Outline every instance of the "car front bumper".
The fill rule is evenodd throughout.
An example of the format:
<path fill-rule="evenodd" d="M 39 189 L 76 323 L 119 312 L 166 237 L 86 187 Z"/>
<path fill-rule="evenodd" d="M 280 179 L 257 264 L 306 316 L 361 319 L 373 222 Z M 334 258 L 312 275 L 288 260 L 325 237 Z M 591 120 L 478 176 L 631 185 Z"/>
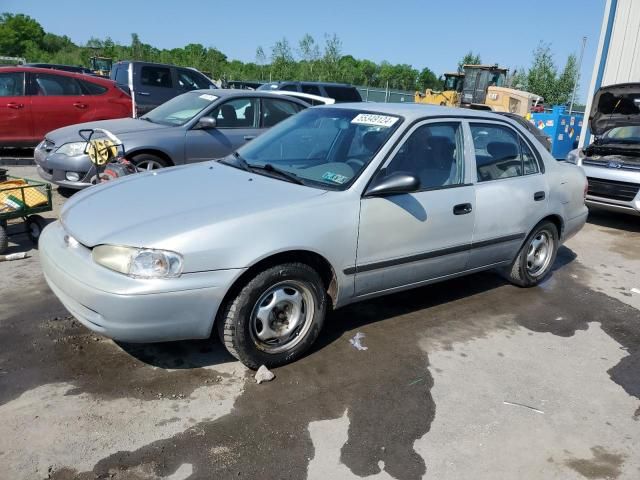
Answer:
<path fill-rule="evenodd" d="M 41 235 L 39 245 L 42 266 L 45 278 L 51 289 L 70 313 L 86 327 L 102 335 L 123 341 L 141 343 L 206 338 L 211 334 L 216 313 L 228 289 L 243 270 L 239 269 L 191 273 L 186 273 L 177 278 L 148 280 L 132 278 L 109 270 L 93 262 L 90 249 L 80 245 L 70 246 L 65 239 L 66 233 L 60 222 L 54 222 L 45 229 Z"/>
<path fill-rule="evenodd" d="M 92 185 L 91 180 L 95 174 L 95 170 L 88 156 L 85 154 L 71 157 L 43 149 L 42 143 L 34 149 L 34 159 L 37 166 L 38 173 L 42 178 L 51 183 L 61 186 L 74 189 L 82 189 Z M 66 176 L 68 172 L 74 172 L 78 174 L 80 180 L 74 181 L 68 180 Z"/>
<path fill-rule="evenodd" d="M 640 172 L 620 169 L 596 166 L 582 165 L 589 183 L 589 187 L 586 199 L 586 203 L 589 207 L 625 213 L 635 215 L 640 215 Z"/>

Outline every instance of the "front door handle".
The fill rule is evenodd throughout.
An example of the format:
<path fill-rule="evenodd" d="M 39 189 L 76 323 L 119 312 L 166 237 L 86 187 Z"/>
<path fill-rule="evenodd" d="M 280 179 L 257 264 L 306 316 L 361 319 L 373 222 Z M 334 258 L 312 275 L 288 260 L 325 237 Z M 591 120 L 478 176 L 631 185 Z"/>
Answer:
<path fill-rule="evenodd" d="M 17 103 L 13 102 L 9 102 L 6 106 L 9 108 L 16 109 L 22 109 L 24 106 L 24 104 Z"/>
<path fill-rule="evenodd" d="M 461 215 L 468 214 L 472 212 L 472 204 L 470 203 L 466 203 L 462 204 L 454 205 L 453 210 L 454 215 Z"/>
<path fill-rule="evenodd" d="M 79 109 L 85 109 L 87 108 L 87 104 L 82 103 L 78 102 L 74 103 L 73 102 L 73 106 Z"/>
<path fill-rule="evenodd" d="M 135 92 L 138 94 L 144 96 L 148 96 L 151 94 L 148 92 Z"/>
<path fill-rule="evenodd" d="M 257 137 L 254 135 L 246 135 L 243 137 L 245 141 L 249 141 L 254 139 L 255 138 Z"/>
<path fill-rule="evenodd" d="M 545 199 L 546 195 L 544 191 L 534 192 L 534 201 L 541 201 Z"/>

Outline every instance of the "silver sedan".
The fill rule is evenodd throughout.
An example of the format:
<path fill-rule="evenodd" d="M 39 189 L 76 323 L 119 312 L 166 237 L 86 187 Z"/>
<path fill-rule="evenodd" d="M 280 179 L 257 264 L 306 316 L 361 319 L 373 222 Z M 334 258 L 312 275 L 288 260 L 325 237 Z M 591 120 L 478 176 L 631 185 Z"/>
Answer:
<path fill-rule="evenodd" d="M 49 285 L 69 311 L 89 329 L 128 342 L 149 342 L 210 337 L 216 331 L 230 352 L 249 367 L 281 365 L 301 357 L 318 337 L 327 311 L 357 301 L 488 269 L 498 269 L 517 286 L 532 287 L 550 275 L 559 245 L 582 228 L 588 215 L 584 200 L 586 180 L 581 168 L 556 161 L 525 129 L 506 117 L 486 112 L 417 105 L 371 104 L 314 107 L 288 119 L 222 160 L 134 175 L 82 191 L 67 203 L 59 220 L 46 228 L 40 240 L 43 269 Z M 123 209 L 116 206 L 137 204 L 143 198 L 147 208 Z"/>

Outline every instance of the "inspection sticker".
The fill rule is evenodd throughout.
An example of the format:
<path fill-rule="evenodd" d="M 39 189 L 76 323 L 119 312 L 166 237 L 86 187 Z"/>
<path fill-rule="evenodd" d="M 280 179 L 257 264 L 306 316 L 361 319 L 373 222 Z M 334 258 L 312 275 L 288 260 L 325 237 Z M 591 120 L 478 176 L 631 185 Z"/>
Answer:
<path fill-rule="evenodd" d="M 348 177 L 331 172 L 325 172 L 322 176 L 323 179 L 331 181 L 335 183 L 342 184 L 344 184 L 348 179 Z"/>
<path fill-rule="evenodd" d="M 397 117 L 375 114 L 364 114 L 360 113 L 350 122 L 353 124 L 361 124 L 377 126 L 386 127 L 390 127 L 396 123 L 398 119 Z"/>
<path fill-rule="evenodd" d="M 200 98 L 209 101 L 213 101 L 217 99 L 218 97 L 214 95 L 208 94 L 203 94 L 198 97 Z"/>

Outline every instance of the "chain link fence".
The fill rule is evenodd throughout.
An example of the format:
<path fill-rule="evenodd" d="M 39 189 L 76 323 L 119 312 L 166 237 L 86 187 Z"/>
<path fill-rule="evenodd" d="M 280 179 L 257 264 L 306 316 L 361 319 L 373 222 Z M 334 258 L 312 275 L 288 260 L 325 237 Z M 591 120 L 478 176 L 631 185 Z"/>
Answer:
<path fill-rule="evenodd" d="M 361 95 L 363 101 L 368 102 L 397 103 L 414 103 L 414 92 L 399 90 L 379 88 L 374 88 L 363 86 L 358 86 L 357 88 Z"/>

